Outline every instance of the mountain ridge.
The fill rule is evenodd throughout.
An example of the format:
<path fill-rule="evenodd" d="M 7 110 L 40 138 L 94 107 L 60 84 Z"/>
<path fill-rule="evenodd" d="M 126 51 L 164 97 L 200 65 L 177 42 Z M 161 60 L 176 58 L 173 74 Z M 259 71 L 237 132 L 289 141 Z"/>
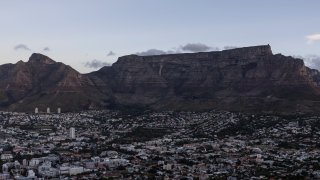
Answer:
<path fill-rule="evenodd" d="M 83 74 L 66 65 L 41 54 L 32 54 L 28 62 L 19 62 L 15 64 L 0 65 L 0 75 L 4 77 L 0 82 L 0 108 L 5 110 L 26 111 L 31 111 L 36 107 L 50 107 L 55 108 L 60 107 L 65 111 L 74 111 L 93 108 L 108 108 L 117 106 L 143 106 L 158 110 L 202 110 L 219 109 L 235 111 L 291 114 L 300 113 L 316 113 L 320 108 L 320 75 L 319 71 L 311 69 L 305 66 L 303 60 L 279 54 L 273 54 L 270 45 L 260 45 L 262 46 L 245 47 L 221 51 L 147 56 L 129 55 L 121 57 L 111 67 L 104 67 L 91 73 Z"/>

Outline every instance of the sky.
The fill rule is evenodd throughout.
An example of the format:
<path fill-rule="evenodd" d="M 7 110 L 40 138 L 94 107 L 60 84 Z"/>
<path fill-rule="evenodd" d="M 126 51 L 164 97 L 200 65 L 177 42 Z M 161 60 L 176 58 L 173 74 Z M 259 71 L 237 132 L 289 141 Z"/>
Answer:
<path fill-rule="evenodd" d="M 70 65 L 80 72 L 85 73 L 97 70 L 102 66 L 111 64 L 116 61 L 119 56 L 134 54 L 144 55 L 155 54 L 220 50 L 236 47 L 253 46 L 257 45 L 270 44 L 274 53 L 280 53 L 305 58 L 307 65 L 317 67 L 320 63 L 320 21 L 319 0 L 270 0 L 266 1 L 248 0 L 117 0 L 0 0 L 0 64 L 9 63 L 15 63 L 20 60 L 27 61 L 33 52 L 44 54 L 57 61 Z"/>

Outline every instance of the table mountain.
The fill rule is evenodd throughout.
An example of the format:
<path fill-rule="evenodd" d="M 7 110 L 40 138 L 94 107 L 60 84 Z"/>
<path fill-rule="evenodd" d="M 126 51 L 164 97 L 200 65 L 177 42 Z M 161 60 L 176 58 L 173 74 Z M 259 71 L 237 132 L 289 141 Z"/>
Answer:
<path fill-rule="evenodd" d="M 238 111 L 266 112 L 275 113 L 315 112 L 319 109 L 320 91 L 318 84 L 319 82 L 319 71 L 312 70 L 305 66 L 303 60 L 285 56 L 278 54 L 274 55 L 269 45 L 248 47 L 222 51 L 164 55 L 150 56 L 143 56 L 131 55 L 122 57 L 110 67 L 105 67 L 98 71 L 88 75 L 100 80 L 95 84 L 102 90 L 106 87 L 111 88 L 112 93 L 117 104 L 128 105 L 146 105 L 156 109 L 179 110 L 208 110 L 213 108 Z"/>
<path fill-rule="evenodd" d="M 33 54 L 27 63 L 21 61 L 16 64 L 7 64 L 0 66 L 0 73 L 1 77 L 0 84 L 0 106 L 4 109 L 23 111 L 29 111 L 36 107 L 61 107 L 66 111 L 71 111 L 92 108 L 123 107 L 138 106 L 148 107 L 158 110 L 200 110 L 221 109 L 235 111 L 273 113 L 291 114 L 296 113 L 316 113 L 320 108 L 320 90 L 319 86 L 320 80 L 319 72 L 305 66 L 303 60 L 278 54 L 273 54 L 269 45 L 263 45 L 222 51 L 148 56 L 131 55 L 120 57 L 116 63 L 109 67 L 104 67 L 97 71 L 87 74 L 81 74 L 69 66 L 60 63 L 40 54 Z"/>

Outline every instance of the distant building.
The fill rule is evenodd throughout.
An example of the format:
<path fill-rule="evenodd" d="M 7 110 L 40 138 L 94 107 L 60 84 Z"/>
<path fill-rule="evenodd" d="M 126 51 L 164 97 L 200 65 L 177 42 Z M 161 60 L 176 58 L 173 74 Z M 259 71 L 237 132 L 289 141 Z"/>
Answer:
<path fill-rule="evenodd" d="M 38 108 L 36 106 L 35 110 L 35 114 L 38 114 Z"/>
<path fill-rule="evenodd" d="M 22 164 L 24 166 L 28 166 L 28 160 L 27 159 L 23 159 Z"/>
<path fill-rule="evenodd" d="M 61 109 L 60 106 L 57 110 L 57 113 L 60 114 L 61 113 Z"/>
<path fill-rule="evenodd" d="M 70 139 L 75 139 L 76 138 L 75 133 L 75 128 L 71 127 L 70 130 Z"/>
<path fill-rule="evenodd" d="M 1 154 L 1 160 L 4 161 L 9 161 L 13 159 L 13 155 L 10 153 L 5 153 Z"/>
<path fill-rule="evenodd" d="M 1 174 L 0 172 L 0 178 L 1 180 L 4 179 L 2 180 L 10 179 L 10 174 L 8 173 L 3 173 Z"/>
<path fill-rule="evenodd" d="M 68 175 L 69 173 L 69 171 L 70 167 L 68 166 L 63 166 L 65 165 L 59 167 L 61 168 L 59 170 L 61 175 Z"/>
<path fill-rule="evenodd" d="M 16 168 L 17 170 L 21 168 L 21 164 L 16 160 L 14 163 L 15 170 Z"/>
<path fill-rule="evenodd" d="M 48 107 L 47 109 L 47 113 L 50 113 L 50 108 Z"/>
<path fill-rule="evenodd" d="M 2 167 L 2 172 L 4 173 L 8 173 L 9 172 L 9 168 L 7 164 L 3 164 Z"/>
<path fill-rule="evenodd" d="M 70 176 L 80 174 L 84 172 L 84 168 L 82 167 L 70 167 L 69 172 L 69 174 Z"/>
<path fill-rule="evenodd" d="M 35 173 L 33 170 L 28 170 L 28 176 L 26 177 L 31 178 L 36 178 Z"/>
<path fill-rule="evenodd" d="M 38 166 L 38 171 L 39 175 L 47 177 L 56 177 L 59 173 L 58 169 L 54 168 L 51 166 L 51 162 L 47 162 L 47 161 L 42 164 L 43 165 Z"/>
<path fill-rule="evenodd" d="M 32 158 L 29 162 L 29 166 L 34 167 L 39 165 L 40 163 L 40 159 L 38 158 Z"/>

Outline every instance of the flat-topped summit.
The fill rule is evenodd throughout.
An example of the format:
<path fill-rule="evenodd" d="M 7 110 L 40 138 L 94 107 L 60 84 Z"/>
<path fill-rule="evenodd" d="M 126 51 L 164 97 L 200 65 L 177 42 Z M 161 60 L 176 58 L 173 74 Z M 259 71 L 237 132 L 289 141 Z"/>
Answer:
<path fill-rule="evenodd" d="M 210 59 L 214 61 L 218 60 L 239 59 L 260 59 L 258 58 L 263 57 L 272 56 L 273 54 L 270 45 L 262 45 L 258 46 L 255 46 L 238 48 L 220 51 L 201 52 L 193 53 L 166 54 L 158 55 L 141 56 L 133 54 L 133 55 L 121 56 L 115 64 L 141 62 L 145 60 L 149 62 L 158 61 L 160 61 L 159 60 L 163 62 L 168 61 L 178 61 L 182 62 L 195 61 L 211 60 Z"/>
<path fill-rule="evenodd" d="M 262 55 L 273 55 L 272 50 L 270 45 L 268 44 L 269 45 L 265 45 L 255 46 L 245 47 L 230 49 L 221 51 L 222 53 L 231 54 L 237 54 L 241 55 L 245 54 L 258 55 L 264 56 Z"/>
<path fill-rule="evenodd" d="M 246 53 L 251 52 L 258 52 L 266 54 L 272 54 L 272 49 L 270 45 L 268 44 L 266 45 L 260 45 L 254 46 L 242 47 L 238 47 L 230 49 L 223 50 L 224 52 L 237 51 L 248 52 Z"/>

